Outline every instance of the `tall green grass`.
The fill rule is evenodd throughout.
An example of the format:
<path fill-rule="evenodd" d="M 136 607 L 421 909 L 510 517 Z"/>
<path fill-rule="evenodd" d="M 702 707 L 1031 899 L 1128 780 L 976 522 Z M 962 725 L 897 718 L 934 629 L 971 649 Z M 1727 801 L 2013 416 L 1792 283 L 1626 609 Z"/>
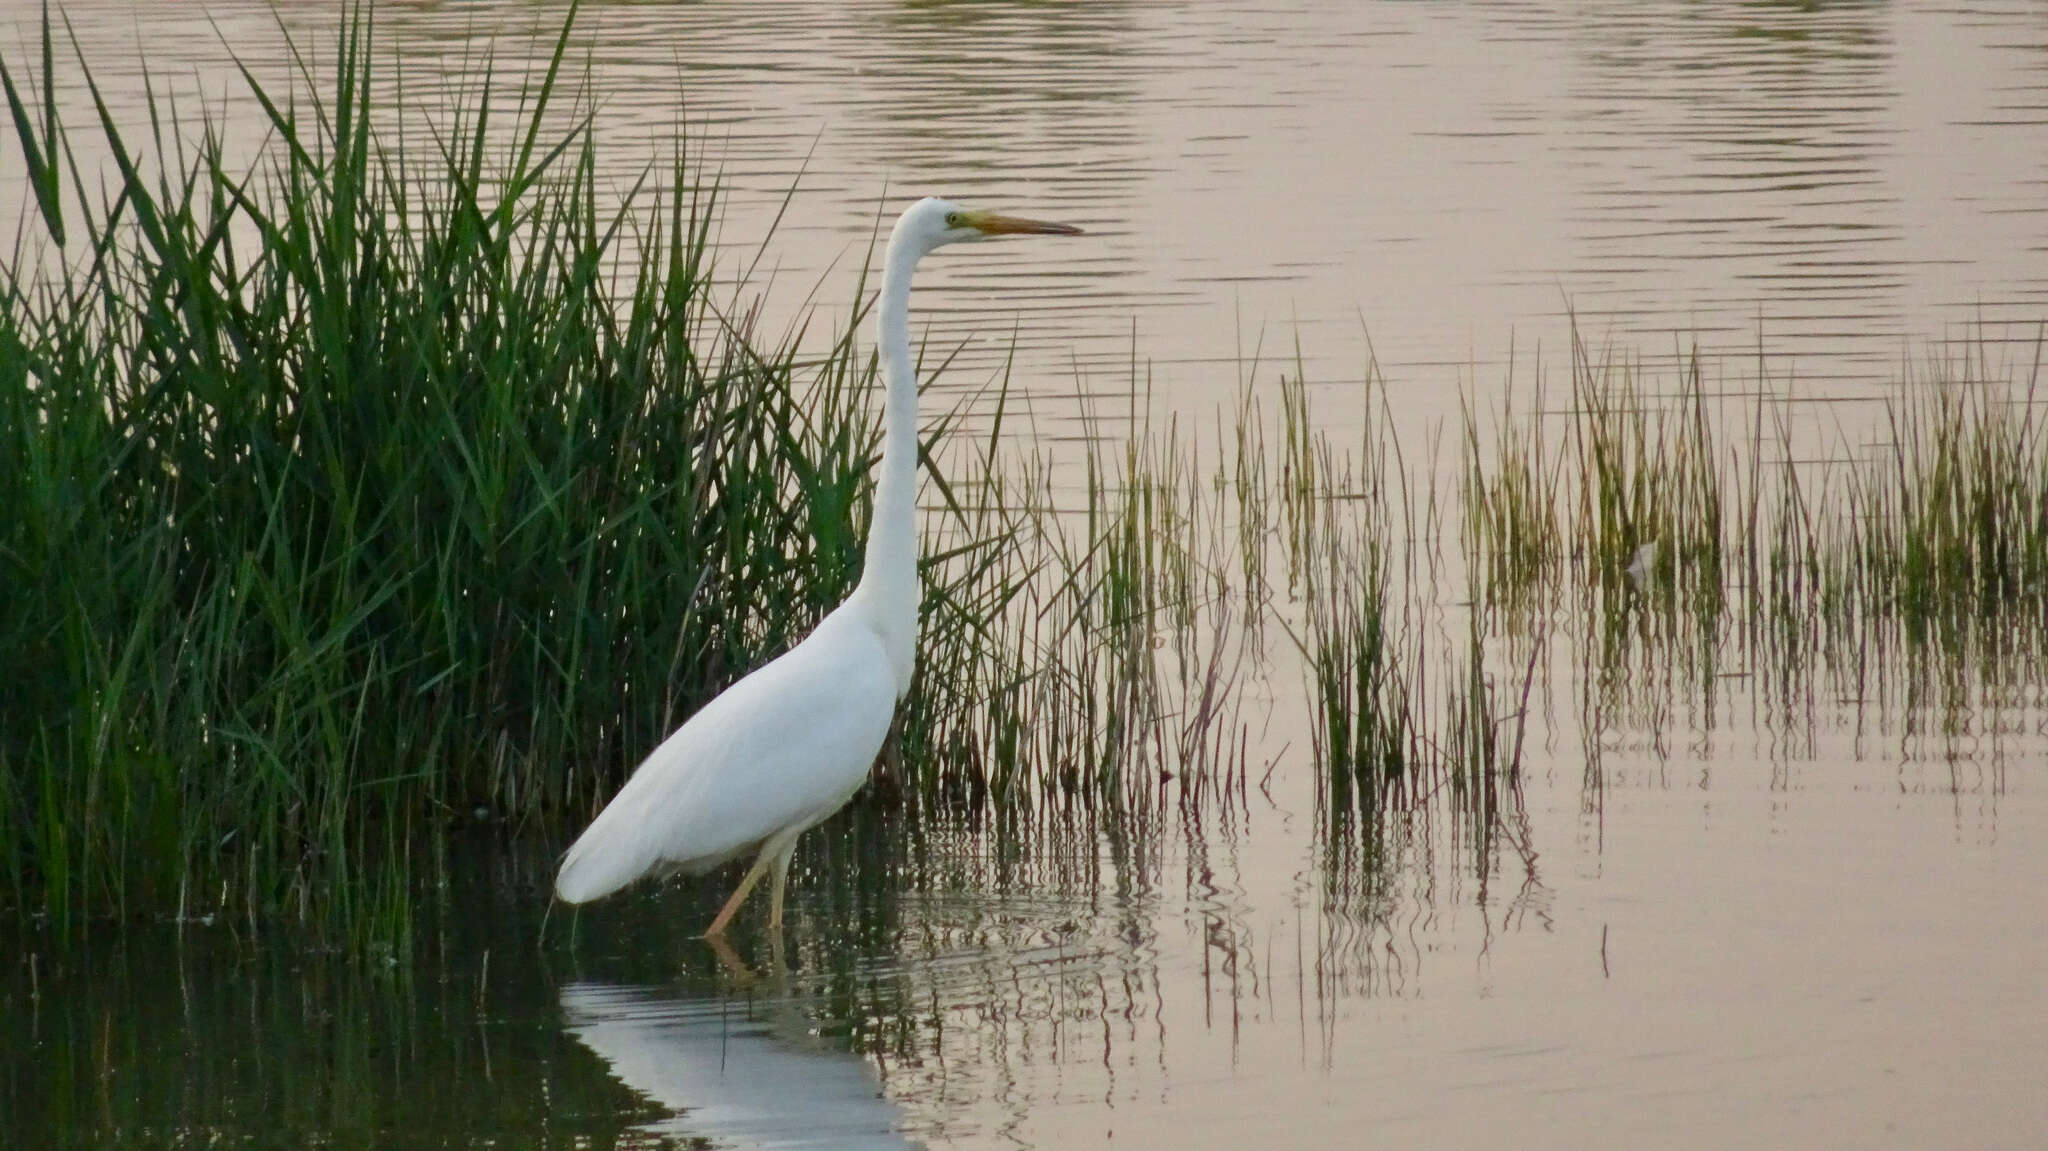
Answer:
<path fill-rule="evenodd" d="M 866 466 L 875 449 L 866 410 L 867 367 L 849 339 L 808 363 L 718 299 L 709 278 L 711 194 L 680 161 L 623 205 L 602 209 L 591 141 L 578 112 L 554 135 L 567 28 L 542 79 L 500 124 L 488 81 L 433 111 L 431 137 L 386 135 L 407 109 L 373 107 L 370 17 L 360 9 L 341 26 L 330 88 L 276 95 L 247 77 L 275 139 L 253 171 L 232 171 L 211 125 L 179 135 L 153 97 L 147 146 L 135 148 L 93 87 L 95 122 L 120 178 L 98 199 L 63 126 L 21 131 L 37 189 L 63 182 L 77 193 L 42 200 L 43 243 L 19 247 L 0 288 L 0 497 L 10 510 L 0 529 L 0 644 L 12 665 L 0 725 L 0 824 L 14 830 L 0 856 L 8 904 L 65 925 L 93 913 L 183 908 L 257 919 L 279 911 L 357 922 L 403 900 L 379 875 L 403 876 L 421 831 L 479 810 L 506 817 L 588 810 L 680 716 L 729 679 L 788 644 L 856 579 Z"/>

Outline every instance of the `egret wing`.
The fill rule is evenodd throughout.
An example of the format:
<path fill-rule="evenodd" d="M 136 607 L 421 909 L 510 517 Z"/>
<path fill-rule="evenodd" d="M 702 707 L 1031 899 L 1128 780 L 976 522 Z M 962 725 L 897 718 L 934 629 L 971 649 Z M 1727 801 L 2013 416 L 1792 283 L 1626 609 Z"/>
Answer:
<path fill-rule="evenodd" d="M 885 649 L 876 633 L 842 611 L 833 613 L 798 646 L 739 681 L 694 714 L 642 764 L 570 850 L 557 880 L 557 894 L 568 902 L 584 902 L 610 893 L 651 871 L 678 868 L 700 872 L 747 851 L 778 831 L 804 828 L 829 816 L 859 788 L 885 738 L 895 703 L 894 679 Z"/>

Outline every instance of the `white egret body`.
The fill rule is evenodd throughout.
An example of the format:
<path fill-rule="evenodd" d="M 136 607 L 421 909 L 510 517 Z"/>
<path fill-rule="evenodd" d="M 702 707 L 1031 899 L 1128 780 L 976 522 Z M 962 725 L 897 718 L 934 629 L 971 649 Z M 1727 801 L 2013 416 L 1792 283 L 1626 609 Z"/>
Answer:
<path fill-rule="evenodd" d="M 915 511 L 917 385 L 909 346 L 907 314 L 913 268 L 925 254 L 945 244 L 1006 234 L 1075 234 L 1073 227 L 970 211 L 931 197 L 910 207 L 895 224 L 886 250 L 877 313 L 878 348 L 886 390 L 882 457 L 862 577 L 854 592 L 794 648 L 745 677 L 701 708 L 653 752 L 571 847 L 557 877 L 556 894 L 569 904 L 595 900 L 653 872 L 701 873 L 751 852 L 756 860 L 706 933 L 720 935 L 761 875 L 773 871 L 771 926 L 780 927 L 787 870 L 799 835 L 840 808 L 860 787 L 885 739 L 895 705 L 908 692 L 914 667 L 919 595 Z"/>

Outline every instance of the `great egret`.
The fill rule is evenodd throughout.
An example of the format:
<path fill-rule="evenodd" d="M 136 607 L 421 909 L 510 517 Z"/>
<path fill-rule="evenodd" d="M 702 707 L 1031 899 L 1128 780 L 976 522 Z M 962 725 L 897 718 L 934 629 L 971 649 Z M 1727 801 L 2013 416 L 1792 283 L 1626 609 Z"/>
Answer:
<path fill-rule="evenodd" d="M 763 873 L 773 872 L 770 926 L 780 928 L 788 867 L 799 835 L 839 809 L 862 784 L 887 734 L 895 704 L 908 692 L 914 667 L 919 595 L 914 517 L 917 390 L 908 337 L 907 311 L 914 265 L 943 244 L 1014 234 L 1078 234 L 1075 227 L 967 210 L 942 199 L 924 198 L 902 213 L 887 244 L 877 314 L 878 347 L 886 391 L 881 464 L 862 577 L 854 592 L 794 648 L 738 681 L 695 713 L 648 757 L 569 850 L 558 875 L 555 893 L 568 904 L 595 900 L 653 872 L 701 873 L 752 852 L 755 861 L 705 934 L 719 937 Z"/>

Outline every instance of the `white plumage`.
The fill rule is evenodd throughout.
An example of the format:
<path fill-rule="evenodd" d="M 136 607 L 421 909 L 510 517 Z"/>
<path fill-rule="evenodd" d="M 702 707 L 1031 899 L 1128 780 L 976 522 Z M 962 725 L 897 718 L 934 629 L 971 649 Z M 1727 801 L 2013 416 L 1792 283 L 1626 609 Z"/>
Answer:
<path fill-rule="evenodd" d="M 607 895 L 648 873 L 676 869 L 697 875 L 758 847 L 773 830 L 808 828 L 836 811 L 861 785 L 886 736 L 895 699 L 895 686 L 879 636 L 865 626 L 849 603 L 836 610 L 798 646 L 744 678 L 698 711 L 645 761 L 570 850 L 557 880 L 557 894 L 578 904 Z M 733 786 L 727 765 L 744 765 L 745 786 Z"/>
<path fill-rule="evenodd" d="M 877 310 L 878 347 L 886 389 L 882 459 L 862 578 L 854 593 L 794 648 L 734 684 L 692 716 L 648 757 L 570 849 L 556 880 L 557 896 L 573 904 L 600 898 L 644 876 L 678 870 L 697 874 L 751 852 L 754 864 L 706 933 L 719 935 L 761 876 L 774 872 L 770 925 L 779 929 L 787 870 L 798 836 L 842 806 L 862 784 L 888 732 L 895 703 L 908 691 L 914 666 L 918 603 L 915 526 L 916 382 L 909 351 L 907 313 L 912 270 L 923 255 L 944 244 L 1006 234 L 1074 234 L 1071 227 L 964 210 L 943 200 L 925 198 L 898 219 L 887 249 Z"/>

